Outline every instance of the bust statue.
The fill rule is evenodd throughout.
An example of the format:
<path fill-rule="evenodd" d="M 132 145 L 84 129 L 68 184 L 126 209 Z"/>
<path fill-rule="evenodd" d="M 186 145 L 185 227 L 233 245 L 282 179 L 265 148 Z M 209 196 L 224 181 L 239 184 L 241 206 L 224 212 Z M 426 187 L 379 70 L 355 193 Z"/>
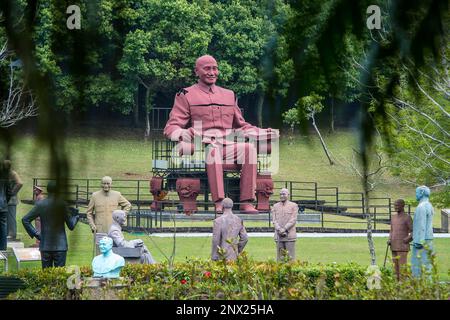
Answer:
<path fill-rule="evenodd" d="M 125 261 L 123 257 L 112 252 L 113 240 L 109 237 L 103 237 L 99 242 L 99 249 L 102 254 L 95 257 L 92 262 L 92 268 L 94 273 L 93 277 L 114 278 L 119 278 L 121 269 L 125 266 Z"/>

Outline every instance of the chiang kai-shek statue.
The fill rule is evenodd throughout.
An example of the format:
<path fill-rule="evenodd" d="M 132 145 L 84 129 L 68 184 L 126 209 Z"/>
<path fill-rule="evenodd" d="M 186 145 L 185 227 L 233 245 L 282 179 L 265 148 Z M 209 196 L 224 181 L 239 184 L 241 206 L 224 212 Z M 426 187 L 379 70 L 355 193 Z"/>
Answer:
<path fill-rule="evenodd" d="M 276 139 L 279 135 L 278 131 L 273 129 L 263 129 L 253 126 L 245 121 L 238 105 L 234 92 L 216 85 L 219 72 L 218 64 L 212 56 L 204 55 L 197 59 L 195 66 L 195 73 L 198 78 L 198 83 L 181 90 L 175 97 L 174 104 L 164 131 L 165 136 L 174 141 L 191 144 L 195 139 L 200 138 L 205 145 L 206 155 L 206 168 L 210 190 L 215 206 L 216 212 L 223 212 L 221 201 L 225 198 L 223 176 L 223 171 L 229 165 L 237 165 L 241 172 L 240 185 L 240 211 L 246 213 L 258 213 L 252 204 L 255 198 L 255 194 L 257 171 L 257 151 L 254 143 L 245 142 L 245 138 L 254 142 L 258 140 Z"/>

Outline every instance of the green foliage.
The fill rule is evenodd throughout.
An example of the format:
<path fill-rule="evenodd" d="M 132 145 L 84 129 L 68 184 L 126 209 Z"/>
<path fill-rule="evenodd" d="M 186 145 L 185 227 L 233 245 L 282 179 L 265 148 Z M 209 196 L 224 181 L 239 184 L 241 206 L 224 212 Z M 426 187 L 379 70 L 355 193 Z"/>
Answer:
<path fill-rule="evenodd" d="M 298 108 L 292 108 L 282 114 L 283 122 L 284 123 L 290 126 L 291 130 L 293 130 L 295 126 L 300 124 Z"/>
<path fill-rule="evenodd" d="M 316 115 L 315 114 L 319 113 L 323 110 L 324 106 L 322 102 L 325 98 L 313 92 L 310 95 L 300 98 L 296 104 L 297 109 L 300 110 L 298 114 L 302 114 L 304 113 L 308 119 L 312 118 Z"/>
<path fill-rule="evenodd" d="M 154 299 L 271 299 L 449 299 L 449 286 L 438 282 L 434 276 L 429 282 L 426 277 L 416 280 L 406 273 L 404 281 L 398 283 L 390 270 L 381 269 L 381 290 L 371 290 L 367 288 L 366 267 L 352 263 L 340 265 L 336 264 L 310 264 L 305 262 L 277 263 L 273 261 L 263 262 L 254 262 L 244 253 L 236 262 L 228 263 L 208 261 L 197 259 L 175 264 L 171 269 L 167 264 L 143 265 L 129 264 L 121 271 L 121 276 L 129 279 L 129 286 L 117 292 L 117 296 L 121 299 L 137 300 Z M 42 270 L 22 271 L 17 275 L 25 281 L 26 288 L 10 295 L 9 299 L 79 299 L 86 296 L 81 291 L 66 289 L 66 282 L 69 275 L 63 268 Z M 81 268 L 82 278 L 92 275 L 89 268 Z"/>

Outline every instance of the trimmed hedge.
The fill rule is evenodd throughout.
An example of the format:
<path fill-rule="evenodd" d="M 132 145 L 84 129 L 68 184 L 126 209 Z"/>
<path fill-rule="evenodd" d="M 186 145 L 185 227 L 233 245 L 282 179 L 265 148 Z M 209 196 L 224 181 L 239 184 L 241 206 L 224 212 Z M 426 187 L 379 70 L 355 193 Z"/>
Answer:
<path fill-rule="evenodd" d="M 367 284 L 368 275 L 366 273 L 367 267 L 355 264 L 312 264 L 305 262 L 277 263 L 273 261 L 265 262 L 254 262 L 244 254 L 235 263 L 227 263 L 223 261 L 215 262 L 197 259 L 175 264 L 171 268 L 168 263 L 152 265 L 129 264 L 122 269 L 121 276 L 127 279 L 129 286 L 116 291 L 111 295 L 94 295 L 98 297 L 136 300 L 153 299 L 222 299 L 228 300 L 243 299 L 365 299 L 450 299 L 449 285 L 438 281 L 436 274 L 420 279 L 414 279 L 407 273 L 403 281 L 397 282 L 391 270 L 385 268 L 381 269 L 380 289 L 368 289 Z M 26 288 L 10 295 L 8 299 L 84 299 L 93 297 L 85 294 L 85 289 L 67 289 L 67 278 L 74 273 L 67 273 L 65 268 L 53 268 L 44 270 L 22 270 L 14 274 L 25 282 Z M 89 277 L 93 274 L 89 267 L 81 267 L 81 277 Z M 103 290 L 112 290 L 107 285 Z"/>

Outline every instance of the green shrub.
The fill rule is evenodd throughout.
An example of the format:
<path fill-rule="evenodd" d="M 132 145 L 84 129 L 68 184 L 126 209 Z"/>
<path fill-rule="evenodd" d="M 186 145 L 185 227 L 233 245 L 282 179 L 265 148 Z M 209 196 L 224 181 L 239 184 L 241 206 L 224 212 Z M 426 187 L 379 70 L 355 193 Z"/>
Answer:
<path fill-rule="evenodd" d="M 366 267 L 352 263 L 346 264 L 313 264 L 305 262 L 278 263 L 271 260 L 267 262 L 257 262 L 249 259 L 244 253 L 235 263 L 228 263 L 221 261 L 216 262 L 198 259 L 174 264 L 171 268 L 167 263 L 151 265 L 127 264 L 120 274 L 129 280 L 129 286 L 115 292 L 113 296 L 122 299 L 138 300 L 153 299 L 264 299 L 406 299 L 446 299 L 450 297 L 448 284 L 438 282 L 436 268 L 433 275 L 414 280 L 406 271 L 403 281 L 397 282 L 391 269 L 381 268 L 381 289 L 367 289 Z M 27 287 L 9 296 L 10 299 L 82 299 L 88 296 L 83 294 L 83 290 L 68 289 L 66 283 L 70 274 L 63 268 L 41 270 L 22 270 L 14 275 L 24 280 Z M 80 277 L 90 277 L 92 273 L 89 267 L 82 267 Z"/>

